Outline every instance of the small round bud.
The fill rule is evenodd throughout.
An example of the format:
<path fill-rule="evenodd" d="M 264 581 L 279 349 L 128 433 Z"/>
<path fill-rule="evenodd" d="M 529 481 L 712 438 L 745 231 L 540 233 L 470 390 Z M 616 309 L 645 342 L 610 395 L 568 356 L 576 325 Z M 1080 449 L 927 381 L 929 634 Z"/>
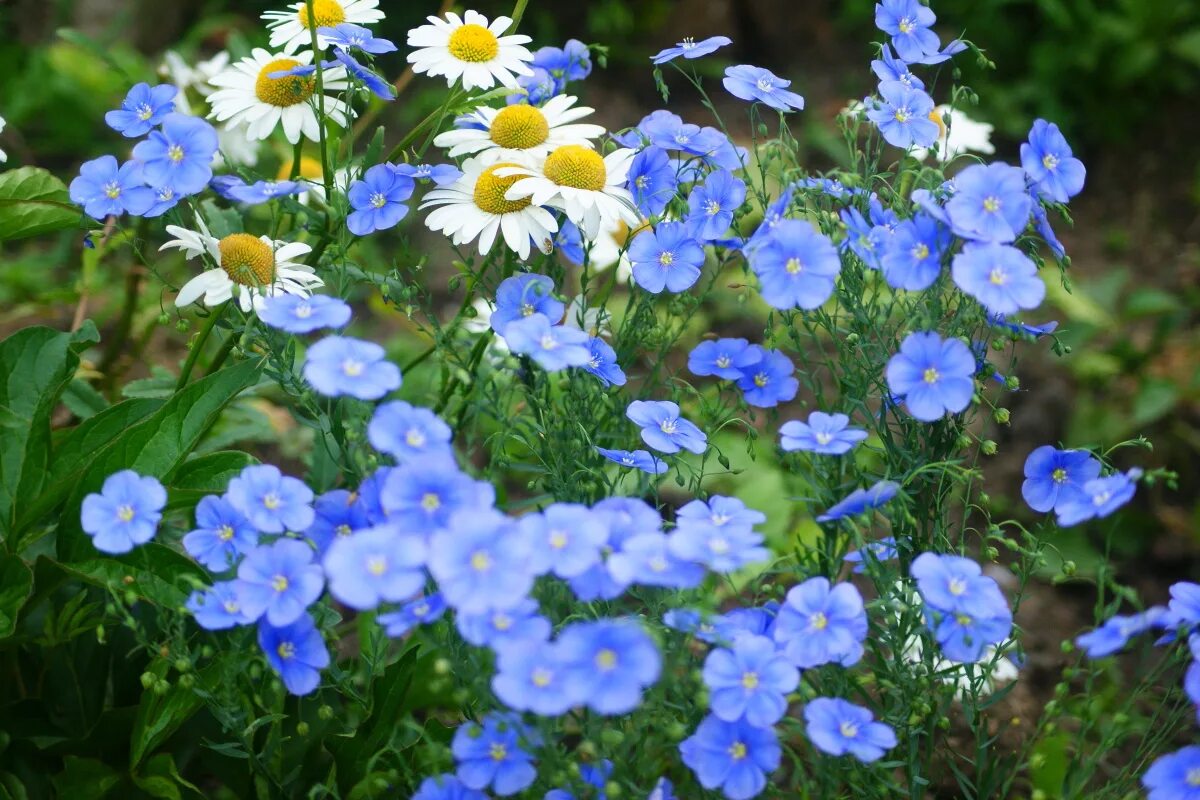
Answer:
<path fill-rule="evenodd" d="M 140 680 L 143 687 L 148 690 L 153 687 L 157 680 L 157 676 L 150 672 L 145 672 L 140 676 Z"/>
<path fill-rule="evenodd" d="M 610 748 L 616 747 L 624 741 L 625 737 L 623 732 L 615 728 L 606 728 L 601 733 L 600 739 L 603 744 Z"/>
<path fill-rule="evenodd" d="M 207 659 L 212 658 L 215 654 L 215 649 L 210 645 L 203 645 L 200 652 L 202 658 Z"/>
<path fill-rule="evenodd" d="M 326 721 L 332 720 L 334 716 L 334 709 L 328 705 L 323 705 L 318 708 L 318 715 L 319 719 Z"/>
<path fill-rule="evenodd" d="M 594 761 L 597 756 L 597 748 L 595 743 L 590 740 L 584 740 L 577 746 L 577 752 L 582 759 L 589 761 Z"/>
<path fill-rule="evenodd" d="M 154 693 L 160 696 L 163 696 L 169 692 L 171 687 L 169 682 L 165 680 L 159 680 L 154 684 L 153 689 Z"/>
<path fill-rule="evenodd" d="M 677 721 L 667 725 L 666 733 L 670 740 L 675 741 L 680 741 L 687 737 L 688 733 L 687 727 L 682 723 Z"/>
<path fill-rule="evenodd" d="M 177 331 L 182 333 L 187 332 L 190 326 L 186 319 L 181 319 L 176 322 L 175 327 Z"/>
<path fill-rule="evenodd" d="M 1062 566 L 1062 573 L 1068 577 L 1076 575 L 1077 567 L 1075 562 L 1071 560 L 1066 560 Z"/>
<path fill-rule="evenodd" d="M 985 553 L 989 560 L 995 560 L 999 557 L 999 552 L 997 548 L 990 546 L 986 548 Z"/>
<path fill-rule="evenodd" d="M 452 670 L 452 664 L 448 659 L 440 658 L 435 661 L 434 666 L 434 672 L 439 675 L 448 675 Z"/>
<path fill-rule="evenodd" d="M 957 437 L 955 444 L 956 449 L 963 450 L 970 448 L 972 444 L 971 438 L 967 434 L 962 434 Z"/>
<path fill-rule="evenodd" d="M 307 722 L 303 721 L 299 721 L 296 726 L 296 734 L 302 737 L 309 735 L 310 728 Z"/>
<path fill-rule="evenodd" d="M 1074 642 L 1070 640 L 1064 640 L 1061 644 L 1060 648 L 1062 653 L 1067 654 L 1074 652 L 1075 648 Z"/>
<path fill-rule="evenodd" d="M 183 673 L 188 672 L 191 668 L 191 663 L 189 659 L 185 657 L 181 657 L 176 659 L 173 665 L 176 671 Z"/>
<path fill-rule="evenodd" d="M 195 684 L 195 676 L 190 673 L 180 676 L 178 681 L 180 686 L 184 689 L 190 690 Z"/>
<path fill-rule="evenodd" d="M 170 322 L 170 316 L 164 312 L 159 315 L 157 319 L 158 324 L 164 326 L 168 325 Z"/>
<path fill-rule="evenodd" d="M 1005 380 L 1005 387 L 1011 391 L 1017 391 L 1020 387 L 1020 379 L 1016 376 L 1007 376 Z"/>
<path fill-rule="evenodd" d="M 608 798 L 617 798 L 622 796 L 622 789 L 620 785 L 612 781 L 610 781 L 605 784 L 604 790 Z"/>
<path fill-rule="evenodd" d="M 122 577 L 122 581 L 123 585 L 127 586 L 131 585 L 135 582 L 135 578 L 131 575 L 126 575 Z"/>
<path fill-rule="evenodd" d="M 1011 415 L 1009 410 L 1006 408 L 996 408 L 993 414 L 995 421 L 1000 424 L 1009 424 Z"/>
<path fill-rule="evenodd" d="M 992 440 L 986 440 L 981 443 L 980 449 L 983 454 L 988 456 L 995 455 L 998 450 L 998 446 L 996 442 Z"/>

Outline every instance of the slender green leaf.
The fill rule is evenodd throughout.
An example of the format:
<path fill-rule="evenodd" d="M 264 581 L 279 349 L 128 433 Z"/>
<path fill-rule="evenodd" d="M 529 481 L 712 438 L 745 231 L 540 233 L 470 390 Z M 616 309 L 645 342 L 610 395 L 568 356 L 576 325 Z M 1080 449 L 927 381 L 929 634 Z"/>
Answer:
<path fill-rule="evenodd" d="M 219 451 L 190 459 L 180 466 L 168 487 L 169 495 L 168 507 L 172 509 L 186 508 L 194 505 L 206 495 L 223 493 L 230 479 L 238 474 L 246 467 L 259 463 L 256 458 L 246 453 L 238 451 Z"/>
<path fill-rule="evenodd" d="M 32 570 L 16 555 L 0 555 L 0 641 L 14 634 L 19 611 L 32 592 L 33 577 Z"/>

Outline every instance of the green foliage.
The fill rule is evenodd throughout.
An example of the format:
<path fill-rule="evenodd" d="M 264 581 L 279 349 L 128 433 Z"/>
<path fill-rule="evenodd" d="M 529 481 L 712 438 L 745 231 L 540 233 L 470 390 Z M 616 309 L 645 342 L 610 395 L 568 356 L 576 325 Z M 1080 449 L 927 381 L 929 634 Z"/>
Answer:
<path fill-rule="evenodd" d="M 79 208 L 70 202 L 66 186 L 62 181 L 46 170 L 33 167 L 25 167 L 0 173 L 0 242 L 45 234 L 68 228 L 78 227 L 81 217 Z"/>

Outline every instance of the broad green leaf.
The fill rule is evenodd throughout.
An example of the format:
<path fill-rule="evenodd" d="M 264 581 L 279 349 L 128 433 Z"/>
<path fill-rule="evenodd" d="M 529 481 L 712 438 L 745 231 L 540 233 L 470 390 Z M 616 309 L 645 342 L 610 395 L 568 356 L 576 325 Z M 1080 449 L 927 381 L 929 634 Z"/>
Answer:
<path fill-rule="evenodd" d="M 206 495 L 224 493 L 229 481 L 246 467 L 259 463 L 257 459 L 246 453 L 238 451 L 219 451 L 190 459 L 180 466 L 168 487 L 169 496 L 168 508 L 175 509 L 191 507 Z"/>
<path fill-rule="evenodd" d="M 23 167 L 13 170 L 0 172 L 0 241 L 12 240 L 44 234 L 63 229 L 79 227 L 83 214 L 81 208 L 72 203 L 64 183 L 45 169 L 33 167 Z"/>
<path fill-rule="evenodd" d="M 102 394 L 85 381 L 80 379 L 74 379 L 68 385 L 62 396 L 62 402 L 73 414 L 82 420 L 89 419 L 109 407 L 109 403 Z"/>
<path fill-rule="evenodd" d="M 175 609 L 182 607 L 191 591 L 191 587 L 199 583 L 209 583 L 210 579 L 206 572 L 183 554 L 163 544 L 152 542 L 137 548 L 131 553 L 116 557 L 95 557 L 69 562 L 57 562 L 58 567 L 73 576 L 96 586 L 114 591 L 129 592 L 153 604 Z"/>
<path fill-rule="evenodd" d="M 122 776 L 115 770 L 98 760 L 81 758 L 73 756 L 65 756 L 65 770 L 52 778 L 60 798 L 93 798 L 97 800 L 106 796 L 122 782 Z"/>
<path fill-rule="evenodd" d="M 31 569 L 16 555 L 0 555 L 0 641 L 14 634 L 19 611 L 32 592 L 33 575 Z"/>

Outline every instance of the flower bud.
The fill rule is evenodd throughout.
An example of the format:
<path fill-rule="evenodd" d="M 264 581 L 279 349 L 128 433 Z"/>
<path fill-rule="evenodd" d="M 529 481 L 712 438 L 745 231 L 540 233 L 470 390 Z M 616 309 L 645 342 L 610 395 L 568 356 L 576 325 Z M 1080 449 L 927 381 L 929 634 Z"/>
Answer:
<path fill-rule="evenodd" d="M 600 738 L 602 743 L 611 748 L 620 745 L 623 741 L 625 737 L 623 732 L 615 728 L 606 728 L 601 733 Z"/>
<path fill-rule="evenodd" d="M 143 687 L 148 690 L 153 687 L 157 680 L 157 676 L 151 672 L 147 671 L 140 676 L 140 680 Z"/>
<path fill-rule="evenodd" d="M 441 675 L 448 675 L 452 670 L 452 665 L 448 659 L 442 658 L 438 658 L 434 663 L 433 667 L 436 674 Z"/>
<path fill-rule="evenodd" d="M 178 682 L 181 688 L 189 690 L 195 685 L 195 676 L 190 673 L 181 675 Z"/>
<path fill-rule="evenodd" d="M 169 682 L 165 680 L 159 680 L 154 684 L 153 689 L 154 693 L 160 696 L 163 696 L 169 692 L 171 687 Z"/>
<path fill-rule="evenodd" d="M 1076 575 L 1077 567 L 1075 562 L 1067 559 L 1062 566 L 1062 573 L 1068 577 Z"/>
<path fill-rule="evenodd" d="M 318 708 L 318 716 L 320 720 L 327 721 L 332 720 L 334 716 L 334 709 L 328 705 L 323 705 Z"/>
<path fill-rule="evenodd" d="M 983 454 L 988 456 L 995 455 L 998 450 L 998 446 L 996 442 L 992 440 L 986 440 L 981 443 L 980 449 Z"/>
<path fill-rule="evenodd" d="M 181 657 L 176 659 L 173 665 L 176 671 L 183 673 L 188 672 L 191 668 L 191 663 L 189 659 L 185 657 Z"/>
<path fill-rule="evenodd" d="M 303 737 L 308 735 L 310 731 L 310 728 L 307 722 L 303 721 L 299 721 L 296 726 L 296 734 Z"/>
<path fill-rule="evenodd" d="M 992 415 L 997 423 L 1007 425 L 1010 421 L 1010 411 L 1006 408 L 997 408 Z"/>

